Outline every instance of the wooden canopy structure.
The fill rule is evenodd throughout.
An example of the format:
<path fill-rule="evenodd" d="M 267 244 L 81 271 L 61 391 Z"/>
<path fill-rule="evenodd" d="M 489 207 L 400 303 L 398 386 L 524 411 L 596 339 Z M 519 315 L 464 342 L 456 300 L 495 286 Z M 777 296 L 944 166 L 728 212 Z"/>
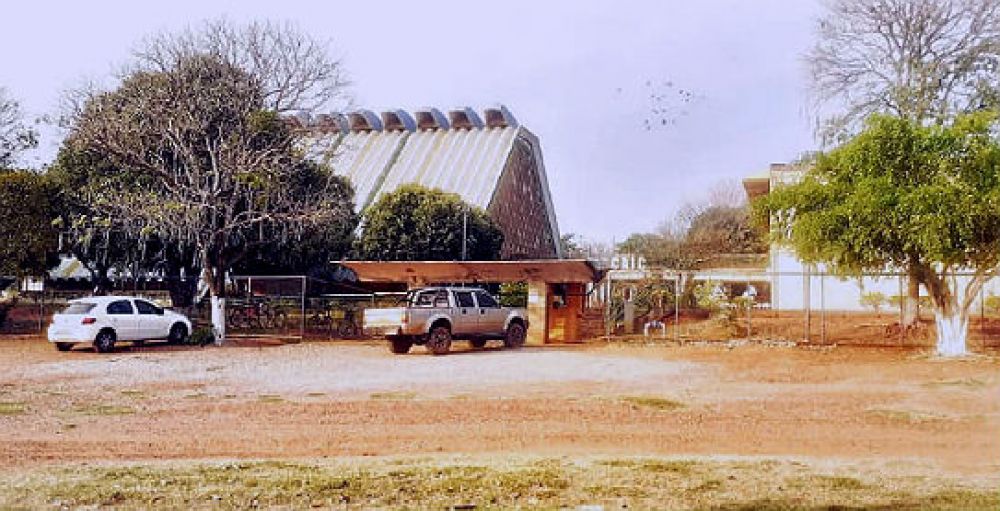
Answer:
<path fill-rule="evenodd" d="M 552 284 L 585 284 L 599 282 L 603 275 L 588 260 L 535 260 L 531 261 L 422 261 L 416 262 L 348 261 L 339 263 L 355 272 L 360 282 L 396 282 L 420 285 L 431 283 L 483 283 L 528 282 L 536 281 Z"/>

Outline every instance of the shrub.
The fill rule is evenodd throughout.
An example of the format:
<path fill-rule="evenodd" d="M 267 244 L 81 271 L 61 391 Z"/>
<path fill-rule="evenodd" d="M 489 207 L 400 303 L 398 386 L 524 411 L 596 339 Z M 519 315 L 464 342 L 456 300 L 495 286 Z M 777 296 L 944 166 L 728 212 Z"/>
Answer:
<path fill-rule="evenodd" d="M 862 306 L 873 309 L 875 312 L 879 312 L 882 306 L 886 304 L 888 300 L 884 294 L 880 292 L 869 292 L 861 294 L 860 302 Z"/>
<path fill-rule="evenodd" d="M 986 297 L 984 305 L 986 312 L 992 315 L 1000 314 L 1000 296 L 990 294 L 990 295 Z"/>
<path fill-rule="evenodd" d="M 210 328 L 206 327 L 195 327 L 194 331 L 193 331 L 184 344 L 196 346 L 203 346 L 214 343 L 215 339 L 214 334 Z"/>

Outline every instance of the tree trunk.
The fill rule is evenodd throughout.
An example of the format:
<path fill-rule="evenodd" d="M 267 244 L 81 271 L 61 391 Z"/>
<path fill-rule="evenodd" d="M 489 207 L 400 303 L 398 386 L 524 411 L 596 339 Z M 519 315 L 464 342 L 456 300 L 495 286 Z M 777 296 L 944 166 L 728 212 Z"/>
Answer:
<path fill-rule="evenodd" d="M 952 313 L 935 310 L 935 315 L 937 331 L 937 355 L 948 357 L 967 355 L 967 339 L 969 322 L 967 311 L 953 311 L 959 307 L 955 302 Z"/>
<path fill-rule="evenodd" d="M 907 292 L 905 297 L 901 297 L 903 310 L 902 319 L 902 327 L 910 327 L 916 325 L 919 320 L 920 280 L 916 274 L 916 270 L 912 268 L 908 271 L 907 282 Z"/>
<path fill-rule="evenodd" d="M 222 271 L 217 269 L 213 272 L 213 269 L 209 263 L 210 259 L 206 255 L 203 259 L 204 263 L 202 271 L 202 277 L 209 290 L 210 296 L 210 313 L 212 328 L 214 339 L 216 345 L 221 345 L 225 342 L 226 330 L 225 291 L 225 281 L 217 274 Z"/>
<path fill-rule="evenodd" d="M 225 342 L 226 328 L 225 298 L 218 296 L 213 292 L 210 298 L 211 308 L 211 316 L 212 328 L 216 345 L 221 345 Z"/>

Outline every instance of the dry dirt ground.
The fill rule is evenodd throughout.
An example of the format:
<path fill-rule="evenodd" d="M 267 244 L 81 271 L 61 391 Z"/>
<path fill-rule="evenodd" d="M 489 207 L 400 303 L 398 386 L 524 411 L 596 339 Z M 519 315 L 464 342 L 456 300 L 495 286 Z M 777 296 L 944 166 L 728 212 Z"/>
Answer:
<path fill-rule="evenodd" d="M 362 457 L 467 456 L 497 460 L 527 456 L 545 459 L 632 459 L 637 456 L 713 460 L 774 460 L 844 468 L 987 488 L 1000 488 L 1000 357 L 986 355 L 946 361 L 912 350 L 705 345 L 667 346 L 592 343 L 584 346 L 471 351 L 461 347 L 449 357 L 431 357 L 420 347 L 407 356 L 394 356 L 378 343 L 307 343 L 277 346 L 246 345 L 200 348 L 149 346 L 102 356 L 85 349 L 61 354 L 37 337 L 0 337 L 0 474 L 35 474 L 82 465 L 187 460 L 342 460 Z"/>

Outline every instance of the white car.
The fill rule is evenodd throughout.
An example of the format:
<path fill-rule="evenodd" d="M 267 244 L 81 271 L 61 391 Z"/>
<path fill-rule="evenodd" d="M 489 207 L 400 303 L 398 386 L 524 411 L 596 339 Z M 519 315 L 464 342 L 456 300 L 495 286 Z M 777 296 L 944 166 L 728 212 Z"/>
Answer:
<path fill-rule="evenodd" d="M 187 317 L 160 307 L 142 298 L 122 296 L 102 296 L 72 300 L 66 309 L 54 315 L 52 323 L 48 330 L 48 339 L 61 351 L 67 351 L 77 344 L 91 344 L 100 354 L 112 351 L 116 342 L 125 341 L 140 343 L 150 340 L 166 340 L 172 343 L 182 343 L 192 331 L 192 324 Z"/>

